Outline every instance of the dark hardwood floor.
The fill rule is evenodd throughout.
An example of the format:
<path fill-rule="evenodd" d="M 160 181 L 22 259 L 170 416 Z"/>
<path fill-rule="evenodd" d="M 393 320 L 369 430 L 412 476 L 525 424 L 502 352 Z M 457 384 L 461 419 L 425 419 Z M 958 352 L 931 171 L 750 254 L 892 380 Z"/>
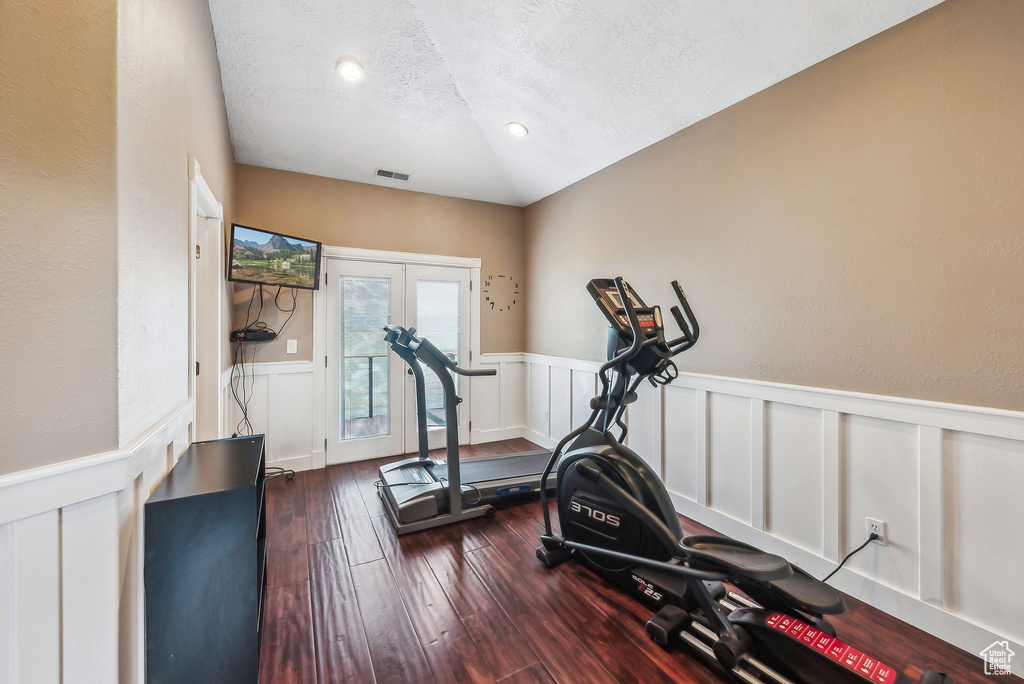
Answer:
<path fill-rule="evenodd" d="M 397 538 L 375 491 L 376 469 L 385 459 L 298 473 L 293 482 L 278 478 L 268 482 L 268 590 L 260 675 L 261 683 L 406 682 L 724 682 L 725 677 L 681 649 L 666 651 L 647 638 L 643 628 L 651 612 L 572 562 L 550 571 L 542 567 L 533 553 L 543 524 L 538 500 L 498 508 L 497 515 Z M 849 611 L 834 620 L 839 633 L 854 645 L 861 645 L 915 679 L 925 670 L 941 666 L 961 683 L 993 681 L 982 674 L 981 660 L 847 596 Z M 523 439 L 462 448 L 466 457 L 537 448 Z M 707 528 L 683 517 L 686 533 L 707 532 Z M 1017 678 L 1001 677 L 1000 682 L 1022 682 Z"/>

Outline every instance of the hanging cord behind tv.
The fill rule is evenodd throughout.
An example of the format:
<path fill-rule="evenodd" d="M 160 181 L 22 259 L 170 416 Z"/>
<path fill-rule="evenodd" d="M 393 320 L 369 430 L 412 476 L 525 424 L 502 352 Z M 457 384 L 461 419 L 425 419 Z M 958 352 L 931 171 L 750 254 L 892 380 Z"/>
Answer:
<path fill-rule="evenodd" d="M 277 331 L 277 335 L 280 336 L 293 316 L 297 307 L 297 301 L 298 291 L 294 288 L 290 288 L 291 291 L 292 305 L 290 309 L 282 309 L 278 301 L 283 286 L 279 285 L 277 292 L 274 298 L 275 307 L 280 311 L 288 314 L 288 315 L 284 322 Z"/>
<path fill-rule="evenodd" d="M 247 384 L 246 361 L 243 345 L 245 340 L 234 335 L 235 347 L 232 369 L 229 384 L 234 399 L 241 413 L 241 417 L 232 436 L 252 436 L 254 430 L 248 415 L 248 406 L 255 384 L 255 365 L 258 342 L 254 341 Z M 260 319 L 262 314 L 264 301 L 262 285 L 254 285 L 246 313 L 246 321 L 242 331 L 268 329 L 267 324 Z M 267 479 L 283 476 L 288 480 L 293 480 L 295 476 L 294 470 L 273 466 L 265 466 L 265 475 Z M 253 304 L 255 300 L 257 288 L 260 294 L 259 305 L 255 320 L 251 318 Z M 297 295 L 293 294 L 293 307 L 290 311 L 286 324 L 295 310 L 295 300 Z M 276 300 L 281 290 L 279 286 L 274 305 L 283 312 Z M 242 385 L 239 393 L 239 380 Z"/>

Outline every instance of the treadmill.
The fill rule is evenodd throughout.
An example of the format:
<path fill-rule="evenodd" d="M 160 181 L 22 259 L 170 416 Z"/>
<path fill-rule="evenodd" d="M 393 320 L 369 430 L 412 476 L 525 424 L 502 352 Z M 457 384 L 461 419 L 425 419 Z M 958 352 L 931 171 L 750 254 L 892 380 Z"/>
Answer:
<path fill-rule="evenodd" d="M 419 456 L 398 461 L 379 468 L 378 492 L 399 535 L 483 516 L 494 516 L 492 503 L 501 499 L 539 492 L 542 474 L 551 454 L 551 450 L 539 450 L 460 460 L 457 407 L 463 400 L 457 393 L 451 373 L 469 377 L 496 375 L 495 369 L 472 370 L 459 367 L 428 340 L 415 336 L 415 330 L 389 324 L 384 328 L 385 339 L 396 354 L 407 362 L 415 378 Z M 428 454 L 425 384 L 422 368 L 424 364 L 440 379 L 445 397 L 446 464 L 437 464 Z M 555 474 L 551 473 L 546 484 L 549 493 L 555 490 Z"/>

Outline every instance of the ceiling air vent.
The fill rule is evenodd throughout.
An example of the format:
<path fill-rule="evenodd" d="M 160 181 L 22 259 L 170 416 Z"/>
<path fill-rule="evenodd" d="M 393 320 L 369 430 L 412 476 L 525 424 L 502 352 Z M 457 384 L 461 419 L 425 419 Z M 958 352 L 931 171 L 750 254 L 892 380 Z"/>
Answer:
<path fill-rule="evenodd" d="M 409 174 L 391 171 L 378 168 L 376 170 L 376 176 L 380 177 L 391 178 L 395 180 L 408 181 L 410 176 Z"/>

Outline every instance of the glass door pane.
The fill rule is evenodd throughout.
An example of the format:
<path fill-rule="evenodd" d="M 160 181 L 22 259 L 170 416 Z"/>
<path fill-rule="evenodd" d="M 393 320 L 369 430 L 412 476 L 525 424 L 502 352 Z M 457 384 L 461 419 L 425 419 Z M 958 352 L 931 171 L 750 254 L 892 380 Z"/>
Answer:
<path fill-rule="evenodd" d="M 390 434 L 388 373 L 390 358 L 388 346 L 384 340 L 382 330 L 390 319 L 390 279 L 342 277 L 340 283 L 342 362 L 344 381 L 341 385 L 340 403 L 343 408 L 344 420 L 339 421 L 341 440 L 383 436 Z"/>
<path fill-rule="evenodd" d="M 460 329 L 460 282 L 440 281 L 416 280 L 417 321 L 417 335 L 428 339 L 443 353 L 458 366 L 460 362 L 459 353 Z M 426 381 L 427 417 L 430 428 L 445 427 L 444 398 L 442 385 L 436 375 L 424 367 Z M 452 373 L 453 379 L 457 386 L 459 377 Z"/>
<path fill-rule="evenodd" d="M 392 354 L 384 338 L 384 326 L 392 322 L 401 324 L 404 312 L 405 281 L 402 266 L 398 264 L 363 262 L 327 259 L 327 359 L 328 428 L 327 462 L 334 463 L 400 454 L 403 450 L 405 437 L 404 398 L 404 363 Z"/>
<path fill-rule="evenodd" d="M 406 268 L 407 312 L 408 325 L 416 327 L 416 336 L 428 339 L 443 353 L 457 365 L 469 368 L 469 269 L 413 265 Z M 441 382 L 433 372 L 424 367 L 427 405 L 428 442 L 431 449 L 443 446 L 446 426 L 444 395 Z M 468 421 L 461 417 L 467 415 L 469 383 L 465 378 L 452 374 L 457 393 L 465 402 L 459 406 L 459 425 L 460 443 L 468 442 Z M 407 410 L 410 417 L 406 441 L 407 450 L 416 450 L 415 395 L 410 386 L 408 393 L 410 398 Z"/>

